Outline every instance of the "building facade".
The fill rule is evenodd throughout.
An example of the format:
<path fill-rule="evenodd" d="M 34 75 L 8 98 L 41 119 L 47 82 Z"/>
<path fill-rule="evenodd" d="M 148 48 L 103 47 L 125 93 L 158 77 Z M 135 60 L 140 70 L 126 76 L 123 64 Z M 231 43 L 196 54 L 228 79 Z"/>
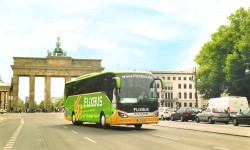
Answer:
<path fill-rule="evenodd" d="M 155 77 L 159 77 L 164 79 L 166 83 L 166 86 L 165 91 L 159 91 L 160 98 L 159 103 L 162 106 L 174 108 L 185 107 L 196 107 L 196 102 L 198 108 L 202 108 L 206 107 L 206 105 L 207 101 L 203 100 L 199 95 L 198 93 L 196 94 L 195 78 L 194 73 L 192 69 L 184 71 L 150 71 L 153 73 Z"/>
<path fill-rule="evenodd" d="M 8 109 L 10 109 L 10 105 L 8 105 L 10 102 L 10 97 L 11 99 L 10 95 L 11 89 L 10 91 L 11 87 L 11 84 L 9 83 L 5 83 L 1 80 L 1 76 L 0 79 L 0 109 L 10 110 Z"/>

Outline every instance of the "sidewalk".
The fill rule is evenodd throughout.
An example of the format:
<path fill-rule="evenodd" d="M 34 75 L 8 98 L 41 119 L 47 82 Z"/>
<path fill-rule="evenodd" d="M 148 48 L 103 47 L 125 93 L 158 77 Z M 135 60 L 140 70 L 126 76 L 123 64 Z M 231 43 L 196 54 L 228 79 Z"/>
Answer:
<path fill-rule="evenodd" d="M 185 129 L 190 130 L 200 131 L 207 132 L 224 134 L 233 135 L 239 136 L 250 137 L 250 125 L 243 125 L 235 126 L 232 124 L 228 124 L 228 125 L 221 123 L 210 124 L 205 122 L 197 123 L 192 121 L 186 122 L 174 121 L 158 121 L 160 122 L 156 125 L 163 126 L 173 128 Z"/>

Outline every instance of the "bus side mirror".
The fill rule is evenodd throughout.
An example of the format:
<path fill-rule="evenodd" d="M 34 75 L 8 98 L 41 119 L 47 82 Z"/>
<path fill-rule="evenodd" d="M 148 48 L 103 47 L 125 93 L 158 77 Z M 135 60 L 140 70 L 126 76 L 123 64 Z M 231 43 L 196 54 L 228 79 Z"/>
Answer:
<path fill-rule="evenodd" d="M 121 85 L 120 78 L 118 77 L 113 77 L 114 82 L 115 80 L 116 86 L 118 89 L 121 89 Z"/>
<path fill-rule="evenodd" d="M 165 89 L 165 80 L 161 78 L 154 78 L 155 81 L 158 80 L 161 82 L 161 88 L 164 89 Z M 151 85 L 149 86 L 152 86 L 152 82 Z"/>
<path fill-rule="evenodd" d="M 162 89 L 165 89 L 166 84 L 165 86 L 165 80 L 161 78 L 160 80 L 162 85 Z"/>

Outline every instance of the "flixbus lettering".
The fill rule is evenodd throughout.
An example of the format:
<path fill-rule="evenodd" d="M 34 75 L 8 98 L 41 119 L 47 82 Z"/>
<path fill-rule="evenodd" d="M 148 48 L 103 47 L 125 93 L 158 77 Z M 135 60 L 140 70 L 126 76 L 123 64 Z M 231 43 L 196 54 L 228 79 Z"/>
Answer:
<path fill-rule="evenodd" d="M 102 106 L 102 96 L 97 96 L 93 97 L 85 97 L 84 100 L 84 106 L 90 107 L 97 106 Z"/>
<path fill-rule="evenodd" d="M 148 113 L 149 109 L 150 108 L 134 108 L 134 112 L 143 112 L 147 111 Z"/>

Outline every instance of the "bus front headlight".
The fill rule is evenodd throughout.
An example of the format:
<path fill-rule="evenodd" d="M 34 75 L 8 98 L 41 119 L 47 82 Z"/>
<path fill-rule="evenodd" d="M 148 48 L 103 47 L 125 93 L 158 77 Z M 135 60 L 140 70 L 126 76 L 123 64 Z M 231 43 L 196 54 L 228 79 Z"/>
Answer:
<path fill-rule="evenodd" d="M 128 115 L 126 113 L 118 111 L 118 115 L 122 118 L 128 118 Z"/>

